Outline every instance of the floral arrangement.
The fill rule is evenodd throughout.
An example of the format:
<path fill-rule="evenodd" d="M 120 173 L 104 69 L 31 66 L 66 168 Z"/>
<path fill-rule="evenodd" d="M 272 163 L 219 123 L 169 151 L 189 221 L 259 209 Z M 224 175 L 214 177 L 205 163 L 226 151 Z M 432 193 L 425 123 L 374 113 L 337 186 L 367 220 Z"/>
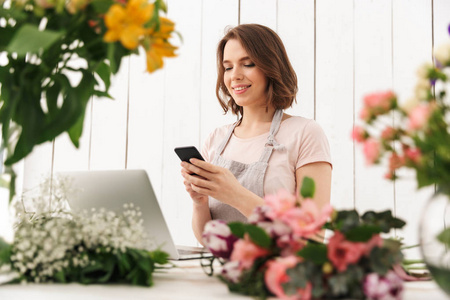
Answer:
<path fill-rule="evenodd" d="M 147 71 L 152 72 L 163 66 L 163 57 L 174 57 L 176 48 L 169 41 L 174 31 L 174 23 L 159 14 L 167 11 L 165 3 L 161 0 L 150 1 L 146 0 L 0 0 L 0 119 L 2 130 L 2 148 L 8 149 L 5 166 L 11 166 L 29 154 L 34 146 L 52 140 L 63 132 L 67 132 L 73 144 L 78 148 L 87 103 L 92 96 L 112 98 L 108 93 L 112 75 L 118 72 L 122 59 L 143 49 L 146 54 Z"/>
<path fill-rule="evenodd" d="M 367 164 L 381 163 L 383 157 L 387 157 L 389 161 L 389 168 L 386 174 L 387 179 L 397 179 L 396 170 L 402 167 L 407 167 L 415 170 L 419 188 L 437 183 L 439 188 L 450 194 L 450 158 L 448 154 L 450 149 L 450 135 L 448 123 L 449 104 L 446 98 L 446 86 L 449 80 L 448 72 L 450 71 L 450 41 L 441 46 L 436 48 L 434 52 L 436 60 L 435 64 L 425 63 L 417 69 L 417 81 L 413 96 L 403 104 L 399 104 L 397 97 L 393 91 L 373 93 L 364 97 L 364 106 L 360 113 L 360 117 L 363 122 L 363 126 L 355 126 L 352 135 L 355 140 L 363 145 L 363 149 Z M 391 117 L 395 119 L 394 123 L 388 121 Z"/>
<path fill-rule="evenodd" d="M 400 102 L 396 94 L 392 91 L 378 92 L 369 94 L 364 97 L 364 105 L 360 114 L 363 125 L 353 127 L 352 138 L 362 145 L 365 158 L 368 165 L 380 164 L 387 159 L 389 163 L 385 177 L 394 180 L 398 178 L 398 169 L 405 167 L 415 171 L 418 188 L 434 185 L 437 191 L 435 195 L 424 209 L 420 228 L 422 256 L 438 285 L 450 296 L 450 254 L 448 250 L 450 246 L 450 228 L 446 225 L 450 219 L 450 215 L 446 213 L 450 204 L 450 133 L 449 120 L 450 104 L 447 93 L 449 85 L 450 67 L 450 40 L 434 49 L 435 63 L 424 63 L 417 69 L 417 82 L 414 89 L 414 95 L 404 103 Z"/>
<path fill-rule="evenodd" d="M 265 197 L 265 204 L 256 208 L 248 219 L 249 223 L 232 222 L 227 224 L 219 220 L 214 220 L 207 223 L 203 234 L 204 245 L 212 252 L 214 256 L 225 260 L 220 277 L 227 284 L 230 291 L 256 296 L 264 299 L 272 294 L 282 299 L 336 299 L 340 298 L 371 299 L 401 299 L 403 287 L 401 278 L 391 269 L 401 262 L 403 256 L 400 250 L 400 241 L 382 238 L 380 234 L 387 233 L 394 228 L 400 228 L 406 225 L 403 221 L 392 216 L 390 210 L 378 213 L 369 211 L 360 216 L 355 210 L 335 211 L 329 204 L 320 210 L 312 199 L 314 194 L 314 180 L 305 177 L 301 190 L 302 200 L 284 191 Z M 323 243 L 323 229 L 330 229 L 334 233 L 327 243 Z"/>
<path fill-rule="evenodd" d="M 26 213 L 21 203 L 16 206 L 18 210 L 18 218 L 13 242 L 9 244 L 0 238 L 0 274 L 4 273 L 9 274 L 10 283 L 45 282 L 57 282 L 61 283 L 78 282 L 83 284 L 117 282 L 145 286 L 152 286 L 152 275 L 155 270 L 169 267 L 168 262 L 168 254 L 159 250 L 147 251 L 150 241 L 145 233 L 139 209 L 131 204 L 124 205 L 124 210 L 120 215 L 103 209 L 86 212 L 72 212 L 67 209 L 67 200 L 64 196 L 64 189 L 68 187 L 67 181 L 59 178 L 57 184 L 58 188 L 52 199 L 54 209 L 49 212 L 48 205 L 50 196 L 46 197 L 50 183 L 47 179 L 41 186 L 41 193 L 36 197 L 31 197 L 25 201 L 35 203 L 32 214 Z"/>

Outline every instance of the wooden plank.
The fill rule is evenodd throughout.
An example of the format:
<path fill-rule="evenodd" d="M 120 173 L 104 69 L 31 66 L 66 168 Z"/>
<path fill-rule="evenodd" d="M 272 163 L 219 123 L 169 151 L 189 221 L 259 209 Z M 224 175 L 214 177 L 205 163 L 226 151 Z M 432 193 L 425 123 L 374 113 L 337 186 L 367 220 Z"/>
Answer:
<path fill-rule="evenodd" d="M 165 86 L 165 70 L 163 69 L 150 74 L 146 72 L 146 56 L 144 51 L 141 51 L 139 56 L 132 56 L 130 63 L 130 84 L 129 88 L 130 98 L 129 110 L 130 108 L 128 138 L 127 169 L 145 169 L 149 177 L 158 200 L 161 201 L 163 157 L 163 132 L 164 118 L 163 113 L 165 105 L 164 98 L 166 88 L 170 88 Z M 178 58 L 170 58 L 176 61 Z"/>
<path fill-rule="evenodd" d="M 353 143 L 349 137 L 353 122 L 353 0 L 338 1 L 328 0 L 316 2 L 316 80 L 316 119 L 323 128 L 329 140 L 334 168 L 333 173 L 331 202 L 336 208 L 353 207 Z"/>
<path fill-rule="evenodd" d="M 414 87 L 416 83 L 416 70 L 424 62 L 431 62 L 432 40 L 432 25 L 431 21 L 432 11 L 430 1 L 414 0 L 406 1 L 394 1 L 393 6 L 393 75 L 394 89 L 398 95 L 400 102 L 406 101 L 409 97 L 413 96 Z M 406 245 L 418 244 L 418 221 L 425 203 L 433 189 L 423 189 L 416 192 L 416 187 L 415 172 L 407 169 L 402 169 L 397 173 L 401 179 L 397 180 L 395 184 L 395 193 L 396 215 L 407 221 L 407 225 L 402 231 L 397 231 L 397 235 L 401 238 L 403 238 Z M 408 256 L 415 257 L 419 257 L 418 250 L 416 249 L 407 253 Z"/>
<path fill-rule="evenodd" d="M 240 0 L 240 24 L 251 23 L 256 23 L 267 26 L 277 31 L 277 0 Z"/>
<path fill-rule="evenodd" d="M 114 100 L 94 97 L 92 113 L 92 136 L 91 145 L 90 168 L 94 170 L 125 169 L 126 134 L 127 136 L 127 114 L 129 74 L 129 58 L 123 58 L 119 72 L 111 79 L 111 86 L 109 91 Z"/>
<path fill-rule="evenodd" d="M 355 90 L 355 113 L 356 125 L 361 124 L 359 117 L 360 112 L 363 106 L 363 97 L 369 93 L 392 90 L 392 26 L 391 17 L 392 5 L 391 1 L 378 1 L 364 0 L 355 2 L 354 10 L 355 22 L 354 28 L 355 32 L 354 72 Z M 356 145 L 355 152 L 355 176 L 355 207 L 361 212 L 369 210 L 383 211 L 387 209 L 394 210 L 394 183 L 384 178 L 388 168 L 387 164 L 368 166 L 365 161 L 361 145 Z M 374 134 L 380 134 L 380 130 L 387 124 L 393 124 L 392 117 L 385 120 Z"/>
<path fill-rule="evenodd" d="M 236 117 L 229 112 L 227 115 L 223 115 L 223 111 L 217 99 L 215 91 L 217 78 L 216 51 L 218 43 L 224 35 L 227 28 L 230 28 L 238 24 L 238 0 L 229 1 L 229 0 L 203 1 L 202 24 L 202 39 L 201 58 L 200 62 L 201 68 L 201 87 L 200 112 L 200 141 L 198 142 L 199 150 L 208 135 L 217 127 L 236 121 Z"/>
<path fill-rule="evenodd" d="M 298 85 L 297 104 L 294 103 L 293 107 L 286 110 L 287 114 L 298 115 L 312 119 L 314 118 L 314 82 L 315 78 L 314 73 L 314 60 L 315 56 L 314 37 L 314 0 L 303 1 L 291 0 L 278 1 L 277 20 L 277 31 L 283 42 L 298 79 Z"/>
<path fill-rule="evenodd" d="M 161 199 L 162 209 L 177 244 L 184 244 L 189 245 L 195 243 L 195 238 L 190 228 L 192 212 L 192 203 L 185 191 L 180 172 L 180 162 L 173 149 L 178 146 L 187 145 L 198 143 L 200 120 L 199 109 L 201 93 L 200 78 L 201 68 L 199 64 L 201 56 L 201 37 L 202 19 L 201 0 L 192 1 L 176 0 L 170 0 L 168 17 L 175 22 L 184 42 L 178 52 L 179 56 L 175 59 L 167 61 L 165 69 L 166 88 L 164 97 L 165 105 L 163 112 L 164 123 L 163 128 L 163 142 L 162 195 Z M 177 224 L 182 223 L 183 230 L 177 230 Z"/>
<path fill-rule="evenodd" d="M 80 171 L 89 169 L 90 142 L 91 136 L 91 121 L 92 116 L 91 112 L 93 103 L 92 104 L 92 98 L 87 105 L 86 109 L 82 135 L 79 142 L 80 144 L 78 149 L 74 146 L 69 137 L 68 134 L 63 134 L 56 138 L 55 143 L 54 155 L 53 174 L 62 171 Z"/>

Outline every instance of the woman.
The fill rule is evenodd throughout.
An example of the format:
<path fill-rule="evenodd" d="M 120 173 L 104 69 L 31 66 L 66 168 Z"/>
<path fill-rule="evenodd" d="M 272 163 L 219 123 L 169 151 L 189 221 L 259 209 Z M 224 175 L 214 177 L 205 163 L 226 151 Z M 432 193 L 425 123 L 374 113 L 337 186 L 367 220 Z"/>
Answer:
<path fill-rule="evenodd" d="M 216 94 L 225 113 L 230 110 L 240 118 L 236 123 L 217 128 L 206 140 L 202 149 L 202 154 L 206 161 L 192 159 L 190 164 L 185 162 L 181 163 L 185 186 L 193 201 L 193 216 L 192 223 L 194 234 L 201 244 L 204 225 L 211 219 L 222 219 L 226 221 L 245 221 L 255 207 L 262 204 L 264 195 L 276 193 L 281 188 L 297 194 L 304 176 L 312 177 L 316 183 L 315 200 L 320 207 L 330 202 L 331 176 L 331 162 L 328 142 L 322 130 L 314 120 L 284 114 L 282 110 L 290 107 L 295 99 L 297 91 L 297 77 L 290 63 L 281 40 L 275 32 L 265 26 L 254 24 L 246 24 L 235 27 L 229 31 L 219 43 L 217 52 L 218 74 Z"/>

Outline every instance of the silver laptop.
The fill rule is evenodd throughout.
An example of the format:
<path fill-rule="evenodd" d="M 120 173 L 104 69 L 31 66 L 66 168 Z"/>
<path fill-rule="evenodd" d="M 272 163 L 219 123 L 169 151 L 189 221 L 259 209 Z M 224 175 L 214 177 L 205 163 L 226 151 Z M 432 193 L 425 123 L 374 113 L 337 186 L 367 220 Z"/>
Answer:
<path fill-rule="evenodd" d="M 67 196 L 70 208 L 74 210 L 78 210 L 96 208 L 103 208 L 114 211 L 118 213 L 122 212 L 124 204 L 128 203 L 132 203 L 140 208 L 146 232 L 151 238 L 155 245 L 160 246 L 162 250 L 168 253 L 170 258 L 175 260 L 192 259 L 196 259 L 207 256 L 212 256 L 204 247 L 175 246 L 171 235 L 154 192 L 148 176 L 145 170 L 110 170 L 106 171 L 93 171 L 61 172 L 57 174 L 70 179 L 70 186 L 73 193 Z"/>

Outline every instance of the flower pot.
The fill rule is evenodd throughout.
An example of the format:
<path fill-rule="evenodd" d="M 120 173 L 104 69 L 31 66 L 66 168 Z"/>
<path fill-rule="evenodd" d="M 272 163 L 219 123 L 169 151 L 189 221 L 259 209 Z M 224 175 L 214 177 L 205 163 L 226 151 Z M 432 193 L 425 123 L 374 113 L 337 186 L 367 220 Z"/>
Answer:
<path fill-rule="evenodd" d="M 450 296 L 450 241 L 444 242 L 438 238 L 446 229 L 450 230 L 450 196 L 441 192 L 437 192 L 434 196 L 429 199 L 426 205 L 421 218 L 419 227 L 420 247 L 423 258 L 433 278 L 439 286 L 446 294 Z"/>

